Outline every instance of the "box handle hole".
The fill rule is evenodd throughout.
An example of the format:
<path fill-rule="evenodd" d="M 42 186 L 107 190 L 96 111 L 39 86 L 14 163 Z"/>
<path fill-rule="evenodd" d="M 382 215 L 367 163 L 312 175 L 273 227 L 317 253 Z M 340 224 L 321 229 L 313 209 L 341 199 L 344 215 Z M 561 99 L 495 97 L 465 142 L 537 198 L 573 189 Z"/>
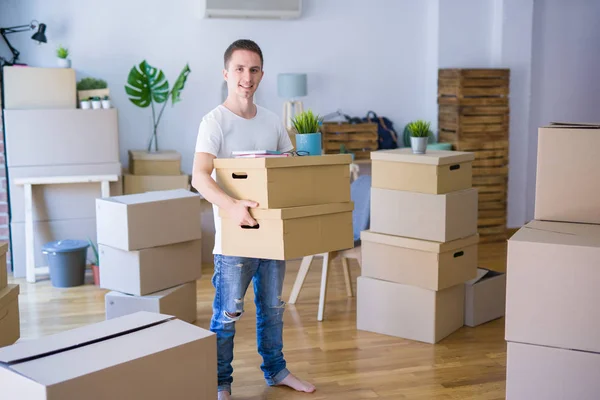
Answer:
<path fill-rule="evenodd" d="M 464 255 L 464 251 L 460 251 L 455 253 L 454 254 L 454 258 L 456 258 L 460 257 Z"/>
<path fill-rule="evenodd" d="M 456 165 L 451 165 L 449 168 L 451 171 L 460 169 L 460 164 L 454 164 Z"/>
<path fill-rule="evenodd" d="M 254 226 L 244 225 L 241 226 L 243 230 L 244 229 L 259 229 L 260 225 L 261 224 L 258 224 Z"/>
<path fill-rule="evenodd" d="M 232 173 L 232 178 L 235 179 L 247 179 L 248 175 L 246 173 L 240 172 L 238 173 Z"/>

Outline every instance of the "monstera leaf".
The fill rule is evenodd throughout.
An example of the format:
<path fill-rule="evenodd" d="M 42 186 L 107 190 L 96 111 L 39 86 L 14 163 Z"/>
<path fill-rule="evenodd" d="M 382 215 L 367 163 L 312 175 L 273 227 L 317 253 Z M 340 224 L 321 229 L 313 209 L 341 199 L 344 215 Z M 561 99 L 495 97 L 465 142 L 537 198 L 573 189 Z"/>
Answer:
<path fill-rule="evenodd" d="M 176 81 L 173 87 L 172 92 L 172 105 L 182 100 L 180 99 L 181 92 L 184 88 L 187 78 L 191 71 L 188 64 L 186 64 Z"/>
<path fill-rule="evenodd" d="M 162 70 L 153 67 L 144 60 L 136 67 L 135 65 L 130 71 L 127 82 L 130 85 L 125 87 L 126 92 L 130 97 L 130 101 L 136 105 L 143 108 L 150 106 L 153 101 L 157 103 L 163 103 L 168 99 L 169 93 L 169 84 Z"/>

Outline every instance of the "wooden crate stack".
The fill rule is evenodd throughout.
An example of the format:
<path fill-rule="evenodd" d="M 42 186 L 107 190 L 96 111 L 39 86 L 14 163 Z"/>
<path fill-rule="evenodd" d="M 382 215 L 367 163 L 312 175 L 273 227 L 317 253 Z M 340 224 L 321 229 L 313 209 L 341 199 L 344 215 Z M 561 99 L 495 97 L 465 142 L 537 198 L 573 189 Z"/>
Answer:
<path fill-rule="evenodd" d="M 378 150 L 378 128 L 376 123 L 362 123 L 358 124 L 331 122 L 324 122 L 322 128 L 323 154 L 339 154 L 343 146 L 347 152 L 354 153 L 355 159 L 369 159 L 371 151 Z"/>
<path fill-rule="evenodd" d="M 509 130 L 509 87 L 510 69 L 440 69 L 438 73 L 438 117 L 439 141 L 452 143 L 455 150 L 475 152 L 475 158 L 473 165 L 473 186 L 479 189 L 479 213 L 478 228 L 481 242 L 503 241 L 507 239 L 507 205 Z"/>

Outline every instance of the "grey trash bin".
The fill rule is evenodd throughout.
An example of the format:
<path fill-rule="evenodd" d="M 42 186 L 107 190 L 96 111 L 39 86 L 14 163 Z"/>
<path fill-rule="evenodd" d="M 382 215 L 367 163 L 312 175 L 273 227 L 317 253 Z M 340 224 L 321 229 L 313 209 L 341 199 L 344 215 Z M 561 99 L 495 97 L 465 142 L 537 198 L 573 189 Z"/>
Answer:
<path fill-rule="evenodd" d="M 47 255 L 49 267 L 49 271 L 52 285 L 56 287 L 70 287 L 84 285 L 87 250 L 90 242 L 82 240 L 60 240 L 47 243 L 42 248 L 42 253 Z"/>

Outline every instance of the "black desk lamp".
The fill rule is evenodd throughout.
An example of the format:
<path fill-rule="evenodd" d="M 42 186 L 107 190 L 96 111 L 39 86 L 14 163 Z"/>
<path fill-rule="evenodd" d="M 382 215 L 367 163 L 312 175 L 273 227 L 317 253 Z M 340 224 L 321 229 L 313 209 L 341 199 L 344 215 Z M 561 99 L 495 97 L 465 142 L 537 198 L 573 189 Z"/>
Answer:
<path fill-rule="evenodd" d="M 12 46 L 6 37 L 7 34 L 22 32 L 35 29 L 37 28 L 38 30 L 32 37 L 32 39 L 40 43 L 44 43 L 48 42 L 45 35 L 46 25 L 42 23 L 40 24 L 35 20 L 30 23 L 31 24 L 10 27 L 6 28 L 0 28 L 0 35 L 4 40 L 13 54 L 13 58 L 9 61 L 2 57 L 0 57 L 0 65 L 6 65 L 4 64 L 14 65 L 16 62 L 20 54 L 20 52 Z"/>

